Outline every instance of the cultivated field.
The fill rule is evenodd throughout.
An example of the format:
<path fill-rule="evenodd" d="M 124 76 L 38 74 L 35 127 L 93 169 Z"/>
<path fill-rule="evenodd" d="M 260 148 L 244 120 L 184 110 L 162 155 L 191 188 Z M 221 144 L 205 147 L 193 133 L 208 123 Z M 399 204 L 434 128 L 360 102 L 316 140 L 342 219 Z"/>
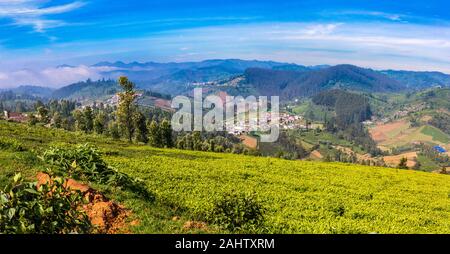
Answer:
<path fill-rule="evenodd" d="M 434 127 L 429 125 L 425 125 L 420 127 L 411 127 L 409 122 L 405 120 L 402 120 L 394 122 L 385 124 L 379 124 L 370 129 L 370 133 L 372 137 L 377 143 L 379 147 L 383 150 L 387 150 L 391 148 L 398 147 L 410 144 L 414 142 L 422 142 L 434 145 L 440 145 L 446 148 L 450 143 L 450 139 L 449 135 Z"/>
<path fill-rule="evenodd" d="M 89 142 L 98 146 L 104 153 L 105 160 L 120 171 L 143 180 L 155 197 L 155 201 L 144 200 L 127 191 L 100 185 L 93 186 L 117 202 L 121 203 L 132 212 L 129 220 L 138 222 L 129 225 L 129 231 L 137 233 L 167 233 L 212 232 L 227 233 L 228 231 L 209 224 L 194 224 L 203 226 L 194 229 L 186 226 L 189 221 L 201 221 L 219 197 L 228 192 L 255 192 L 266 209 L 264 226 L 257 229 L 259 233 L 450 233 L 450 176 L 415 171 L 361 166 L 348 164 L 293 161 L 279 159 L 167 149 L 157 149 L 144 145 L 133 145 L 96 136 L 80 134 L 4 122 L 0 123 L 0 134 L 5 144 L 0 151 L 0 186 L 4 184 L 16 172 L 21 172 L 30 178 L 34 178 L 37 172 L 42 170 L 43 166 L 35 156 L 52 145 L 61 145 L 65 147 L 78 143 Z"/>

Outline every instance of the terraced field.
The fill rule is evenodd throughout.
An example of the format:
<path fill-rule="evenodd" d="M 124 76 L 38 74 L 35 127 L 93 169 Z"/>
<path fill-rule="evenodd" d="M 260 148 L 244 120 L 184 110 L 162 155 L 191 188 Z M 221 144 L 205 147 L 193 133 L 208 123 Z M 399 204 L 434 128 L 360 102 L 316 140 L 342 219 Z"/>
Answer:
<path fill-rule="evenodd" d="M 440 145 L 446 148 L 450 143 L 450 136 L 438 129 L 434 127 L 429 125 L 425 125 L 420 127 L 411 127 L 409 122 L 405 120 L 401 120 L 392 123 L 380 124 L 370 129 L 371 134 L 373 139 L 377 142 L 380 148 L 384 150 L 388 150 L 389 148 L 398 147 L 410 144 L 414 142 L 423 142 L 434 145 Z"/>

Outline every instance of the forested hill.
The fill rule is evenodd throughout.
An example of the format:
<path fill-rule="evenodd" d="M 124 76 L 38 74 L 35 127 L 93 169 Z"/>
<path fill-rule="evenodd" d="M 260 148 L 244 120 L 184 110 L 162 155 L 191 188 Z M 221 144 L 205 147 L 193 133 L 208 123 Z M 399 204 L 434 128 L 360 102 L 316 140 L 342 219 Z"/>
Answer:
<path fill-rule="evenodd" d="M 63 98 L 68 99 L 72 99 L 76 100 L 89 97 L 90 98 L 95 98 L 95 97 L 99 98 L 106 95 L 114 95 L 119 90 L 119 86 L 115 81 L 111 80 L 104 80 L 94 81 L 89 80 L 80 82 L 66 86 L 54 91 L 51 95 L 52 98 L 59 99 Z"/>
<path fill-rule="evenodd" d="M 415 91 L 437 86 L 446 87 L 450 86 L 450 75 L 438 72 L 397 71 L 396 70 L 378 71 L 347 64 L 332 66 L 325 65 L 309 66 L 269 61 L 254 61 L 234 59 L 217 59 L 198 62 L 166 63 L 140 63 L 136 62 L 128 63 L 119 62 L 113 63 L 101 62 L 90 67 L 100 69 L 105 66 L 108 71 L 98 73 L 106 79 L 99 81 L 84 81 L 68 85 L 53 92 L 48 89 L 35 87 L 31 89 L 24 87 L 23 92 L 31 93 L 40 97 L 65 98 L 80 100 L 87 96 L 105 97 L 113 94 L 117 88 L 115 81 L 120 76 L 125 75 L 135 82 L 138 88 L 171 95 L 187 94 L 196 86 L 204 86 L 208 84 L 223 84 L 231 80 L 240 80 L 236 83 L 230 82 L 227 90 L 230 94 L 279 95 L 284 99 L 312 96 L 326 90 L 340 88 L 356 91 L 373 92 L 384 92 Z M 69 65 L 65 68 L 74 68 Z M 221 90 L 225 86 L 220 86 Z"/>
<path fill-rule="evenodd" d="M 450 86 L 450 75 L 439 72 L 424 72 L 404 71 L 400 71 L 389 70 L 381 72 L 394 79 L 410 88 L 418 89 L 436 86 Z"/>
<path fill-rule="evenodd" d="M 246 80 L 247 85 L 251 86 L 261 94 L 266 95 L 280 94 L 284 98 L 304 97 L 314 95 L 322 91 L 335 88 L 343 88 L 356 91 L 377 92 L 394 92 L 403 90 L 405 86 L 383 74 L 372 70 L 350 65 L 339 65 L 310 71 L 271 70 L 254 68 L 247 69 L 244 75 Z"/>

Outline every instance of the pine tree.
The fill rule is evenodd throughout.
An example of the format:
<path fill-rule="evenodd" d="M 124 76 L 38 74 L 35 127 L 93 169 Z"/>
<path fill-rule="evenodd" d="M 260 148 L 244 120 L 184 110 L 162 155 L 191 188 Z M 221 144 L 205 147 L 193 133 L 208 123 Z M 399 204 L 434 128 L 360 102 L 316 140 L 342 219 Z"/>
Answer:
<path fill-rule="evenodd" d="M 118 124 L 115 122 L 110 122 L 108 128 L 108 132 L 110 136 L 114 139 L 120 139 L 120 132 Z"/>
<path fill-rule="evenodd" d="M 135 137 L 136 141 L 146 143 L 148 142 L 148 130 L 146 124 L 146 119 L 144 115 L 140 112 L 136 112 L 133 119 L 135 127 L 136 132 Z"/>
<path fill-rule="evenodd" d="M 53 116 L 53 126 L 56 128 L 61 128 L 62 124 L 62 119 L 61 115 L 57 112 L 55 112 Z"/>
<path fill-rule="evenodd" d="M 168 120 L 164 119 L 161 124 L 160 128 L 161 138 L 163 141 L 163 145 L 168 148 L 169 148 L 173 147 L 172 130 L 171 125 Z"/>
<path fill-rule="evenodd" d="M 45 107 L 45 106 L 42 101 L 39 100 L 35 103 L 34 108 L 37 112 L 40 107 Z"/>
<path fill-rule="evenodd" d="M 118 120 L 120 127 L 126 135 L 130 143 L 134 135 L 135 130 L 135 126 L 133 122 L 133 116 L 136 109 L 135 102 L 134 104 L 135 98 L 134 84 L 130 81 L 129 81 L 127 77 L 123 76 L 119 78 L 119 83 L 124 92 L 118 93 L 119 99 L 119 105 L 117 114 Z"/>
<path fill-rule="evenodd" d="M 104 133 L 107 126 L 106 127 L 107 121 L 107 115 L 103 112 L 99 112 L 96 116 L 94 120 L 93 126 L 95 133 L 99 134 L 103 134 Z"/>
<path fill-rule="evenodd" d="M 16 102 L 15 112 L 20 113 L 22 113 L 26 111 L 26 107 L 25 107 L 24 103 L 19 101 L 20 102 Z"/>
<path fill-rule="evenodd" d="M 48 123 L 49 119 L 48 118 L 48 109 L 42 106 L 37 109 L 39 116 L 40 121 L 44 123 Z"/>
<path fill-rule="evenodd" d="M 398 167 L 400 169 L 408 169 L 407 162 L 408 161 L 407 158 L 406 159 L 405 157 L 401 159 L 399 164 Z"/>
<path fill-rule="evenodd" d="M 36 118 L 34 114 L 30 114 L 28 122 L 29 125 L 32 126 L 36 125 L 38 123 L 38 119 Z"/>
<path fill-rule="evenodd" d="M 157 121 L 151 121 L 151 122 L 148 128 L 148 134 L 150 146 L 151 145 L 155 147 L 162 147 L 164 146 L 160 129 L 160 126 L 155 122 Z"/>
<path fill-rule="evenodd" d="M 76 110 L 73 112 L 73 116 L 75 120 L 75 127 L 76 131 L 84 131 L 86 130 L 85 126 L 85 117 L 84 119 L 83 114 L 80 110 Z"/>
<path fill-rule="evenodd" d="M 83 114 L 85 125 L 85 132 L 92 132 L 94 124 L 93 114 L 92 109 L 90 106 L 88 106 L 84 109 Z"/>

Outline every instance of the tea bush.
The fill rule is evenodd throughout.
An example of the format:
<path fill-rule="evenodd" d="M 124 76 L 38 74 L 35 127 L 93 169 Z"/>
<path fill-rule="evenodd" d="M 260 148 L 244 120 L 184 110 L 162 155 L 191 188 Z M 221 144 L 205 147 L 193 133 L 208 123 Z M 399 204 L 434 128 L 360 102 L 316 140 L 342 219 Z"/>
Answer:
<path fill-rule="evenodd" d="M 28 233 L 39 234 L 70 233 L 88 233 L 91 229 L 91 224 L 86 214 L 79 209 L 83 202 L 83 197 L 79 191 L 68 190 L 64 185 L 64 179 L 52 177 L 46 184 L 42 184 L 38 188 L 37 183 L 25 182 L 20 174 L 16 174 L 11 183 L 7 185 L 3 191 L 0 191 L 0 233 L 4 233 L 11 234 L 16 233 L 23 234 Z"/>
<path fill-rule="evenodd" d="M 261 226 L 264 221 L 264 217 L 265 209 L 262 204 L 258 199 L 255 193 L 247 194 L 249 193 L 241 193 L 231 192 L 229 193 L 225 193 L 219 200 L 215 202 L 214 206 L 209 216 L 209 220 L 213 223 L 233 232 L 252 232 L 261 230 Z"/>
<path fill-rule="evenodd" d="M 25 149 L 21 143 L 14 139 L 5 137 L 0 137 L 0 149 L 5 150 L 9 150 L 21 152 L 21 151 L 25 151 Z"/>
<path fill-rule="evenodd" d="M 74 148 L 68 148 L 54 147 L 45 151 L 41 157 L 44 162 L 54 167 L 54 170 L 58 173 L 65 176 L 78 179 L 91 181 L 99 184 L 103 184 L 125 188 L 144 196 L 146 198 L 152 198 L 152 196 L 142 181 L 131 177 L 124 173 L 120 172 L 116 169 L 108 166 L 106 162 L 102 158 L 101 154 L 98 149 L 88 144 L 82 144 L 84 145 L 79 145 Z"/>

